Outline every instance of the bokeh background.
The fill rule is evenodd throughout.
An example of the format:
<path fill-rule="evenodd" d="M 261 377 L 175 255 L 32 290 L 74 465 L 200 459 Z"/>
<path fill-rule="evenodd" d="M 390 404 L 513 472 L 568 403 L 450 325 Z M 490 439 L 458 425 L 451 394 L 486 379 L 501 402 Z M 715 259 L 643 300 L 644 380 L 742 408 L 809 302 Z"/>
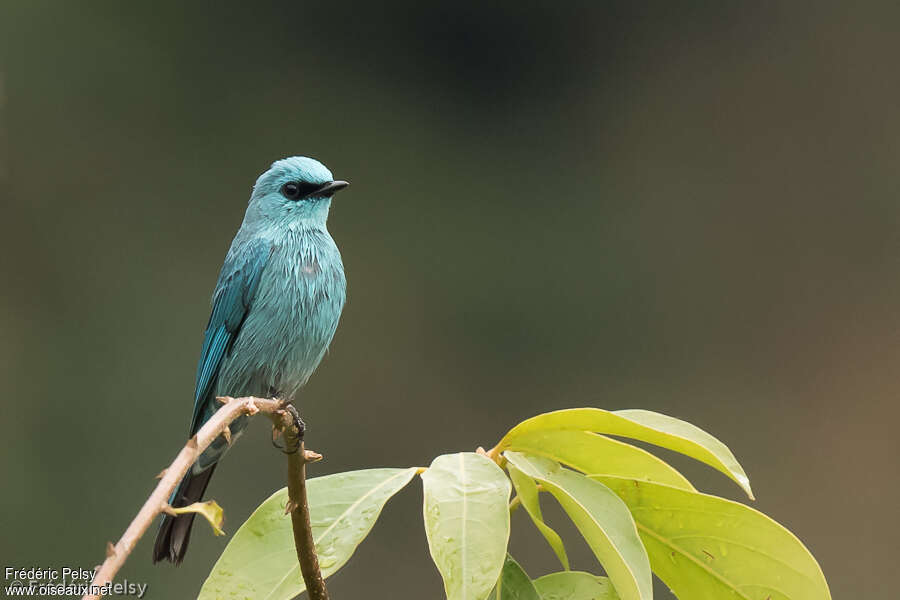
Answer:
<path fill-rule="evenodd" d="M 300 399 L 312 446 L 327 455 L 312 475 L 366 467 L 426 465 L 439 453 L 492 445 L 508 427 L 533 414 L 566 406 L 643 407 L 682 417 L 716 434 L 741 458 L 758 494 L 755 506 L 791 528 L 817 556 L 837 598 L 887 597 L 894 587 L 898 554 L 900 302 L 900 75 L 900 7 L 886 3 L 592 3 L 242 2 L 193 3 L 4 2 L 0 11 L 0 278 L 1 475 L 2 566 L 94 566 L 122 531 L 186 436 L 197 356 L 215 278 L 256 176 L 277 158 L 298 153 L 316 157 L 354 185 L 336 199 L 329 226 L 344 253 L 350 299 L 331 351 Z M 443 588 L 426 550 L 418 480 L 388 505 L 382 519 L 349 564 L 329 581 L 335 598 L 438 598 Z M 283 481 L 283 459 L 268 444 L 268 426 L 257 422 L 219 469 L 209 492 L 226 508 L 229 533 Z M 193 598 L 225 543 L 201 524 L 183 567 L 150 565 L 151 535 L 142 541 L 121 575 L 150 585 L 150 598 Z M 554 558 L 523 515 L 515 515 L 512 549 L 534 577 L 555 568 Z M 740 500 L 738 488 L 705 466 L 664 453 L 703 489 Z M 597 569 L 586 548 L 572 543 L 577 568 Z M 548 501 L 549 519 L 566 533 L 574 531 Z"/>

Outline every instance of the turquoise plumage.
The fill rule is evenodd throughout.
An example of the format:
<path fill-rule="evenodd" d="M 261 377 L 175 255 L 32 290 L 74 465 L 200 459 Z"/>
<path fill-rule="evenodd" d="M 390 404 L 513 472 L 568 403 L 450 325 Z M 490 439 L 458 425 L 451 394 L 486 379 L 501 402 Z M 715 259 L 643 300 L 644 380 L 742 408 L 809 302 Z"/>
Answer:
<path fill-rule="evenodd" d="M 332 195 L 349 184 L 334 180 L 330 171 L 318 161 L 304 157 L 293 157 L 277 161 L 257 180 L 242 224 L 228 251 L 213 295 L 212 310 L 205 332 L 196 379 L 193 416 L 189 432 L 192 437 L 219 407 L 215 396 L 257 396 L 293 400 L 322 359 L 335 333 L 345 300 L 346 282 L 340 253 L 326 226 Z M 174 506 L 184 506 L 200 500 L 218 461 L 229 447 L 222 435 L 202 453 L 169 501 Z M 154 545 L 153 562 L 164 560 L 181 563 L 187 548 L 194 515 L 165 516 Z M 232 438 L 239 436 L 247 424 L 246 416 L 231 423 Z"/>

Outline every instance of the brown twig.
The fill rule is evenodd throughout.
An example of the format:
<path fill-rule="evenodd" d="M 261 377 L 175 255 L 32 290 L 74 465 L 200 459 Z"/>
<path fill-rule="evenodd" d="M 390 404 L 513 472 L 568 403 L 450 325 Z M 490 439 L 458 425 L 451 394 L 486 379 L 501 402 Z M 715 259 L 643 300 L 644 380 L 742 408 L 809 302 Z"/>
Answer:
<path fill-rule="evenodd" d="M 310 519 L 306 485 L 305 468 L 307 463 L 321 460 L 322 456 L 315 452 L 305 449 L 302 430 L 298 429 L 296 421 L 284 411 L 280 428 L 283 433 L 287 450 L 287 472 L 289 501 L 284 512 L 291 514 L 294 541 L 300 568 L 310 600 L 329 600 L 329 595 L 319 565 L 314 543 Z"/>
<path fill-rule="evenodd" d="M 96 568 L 91 587 L 81 600 L 95 600 L 100 598 L 99 591 L 112 580 L 125 562 L 137 543 L 158 515 L 169 508 L 168 500 L 176 486 L 200 454 L 240 415 L 254 415 L 261 412 L 270 415 L 277 426 L 286 427 L 285 432 L 293 431 L 296 440 L 299 433 L 293 420 L 285 410 L 286 404 L 280 400 L 249 397 L 235 399 L 226 397 L 217 399 L 224 404 L 183 447 L 169 467 L 157 476 L 160 481 L 115 546 L 108 542 L 105 561 Z M 320 455 L 303 449 L 301 440 L 299 453 L 301 462 L 302 510 L 291 512 L 301 567 L 311 598 L 322 599 L 328 596 L 313 596 L 304 564 L 311 561 L 303 558 L 297 535 L 298 528 L 296 514 L 303 513 L 309 531 L 308 509 L 305 493 L 305 463 L 314 459 L 307 459 L 307 455 L 321 459 Z M 302 548 L 303 554 L 312 557 L 312 562 L 318 574 L 318 564 L 311 534 Z M 292 459 L 289 455 L 289 490 L 296 477 L 292 475 Z M 324 592 L 324 583 L 321 588 Z"/>

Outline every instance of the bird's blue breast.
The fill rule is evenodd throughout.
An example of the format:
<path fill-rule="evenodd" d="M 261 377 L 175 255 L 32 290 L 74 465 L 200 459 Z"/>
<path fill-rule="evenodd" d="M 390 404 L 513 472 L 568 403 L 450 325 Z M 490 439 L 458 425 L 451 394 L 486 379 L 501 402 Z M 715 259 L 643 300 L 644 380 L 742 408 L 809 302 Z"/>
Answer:
<path fill-rule="evenodd" d="M 337 327 L 345 299 L 346 283 L 339 251 L 327 231 L 306 228 L 287 232 L 275 240 L 250 309 L 230 351 L 223 361 L 216 384 L 216 395 L 244 396 L 249 395 L 293 399 L 323 358 Z"/>

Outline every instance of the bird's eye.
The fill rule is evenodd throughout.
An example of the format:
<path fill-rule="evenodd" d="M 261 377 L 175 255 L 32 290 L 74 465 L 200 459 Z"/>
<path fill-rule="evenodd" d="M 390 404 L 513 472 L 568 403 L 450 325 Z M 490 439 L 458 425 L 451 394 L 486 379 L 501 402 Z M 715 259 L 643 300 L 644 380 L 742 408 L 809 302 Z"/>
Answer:
<path fill-rule="evenodd" d="M 322 188 L 322 184 L 300 181 L 293 181 L 284 184 L 281 188 L 281 192 L 284 197 L 291 200 L 299 200 L 313 193 Z"/>
<path fill-rule="evenodd" d="M 288 182 L 282 186 L 281 192 L 286 198 L 294 200 L 300 197 L 301 193 L 300 187 L 297 183 L 293 182 Z"/>

